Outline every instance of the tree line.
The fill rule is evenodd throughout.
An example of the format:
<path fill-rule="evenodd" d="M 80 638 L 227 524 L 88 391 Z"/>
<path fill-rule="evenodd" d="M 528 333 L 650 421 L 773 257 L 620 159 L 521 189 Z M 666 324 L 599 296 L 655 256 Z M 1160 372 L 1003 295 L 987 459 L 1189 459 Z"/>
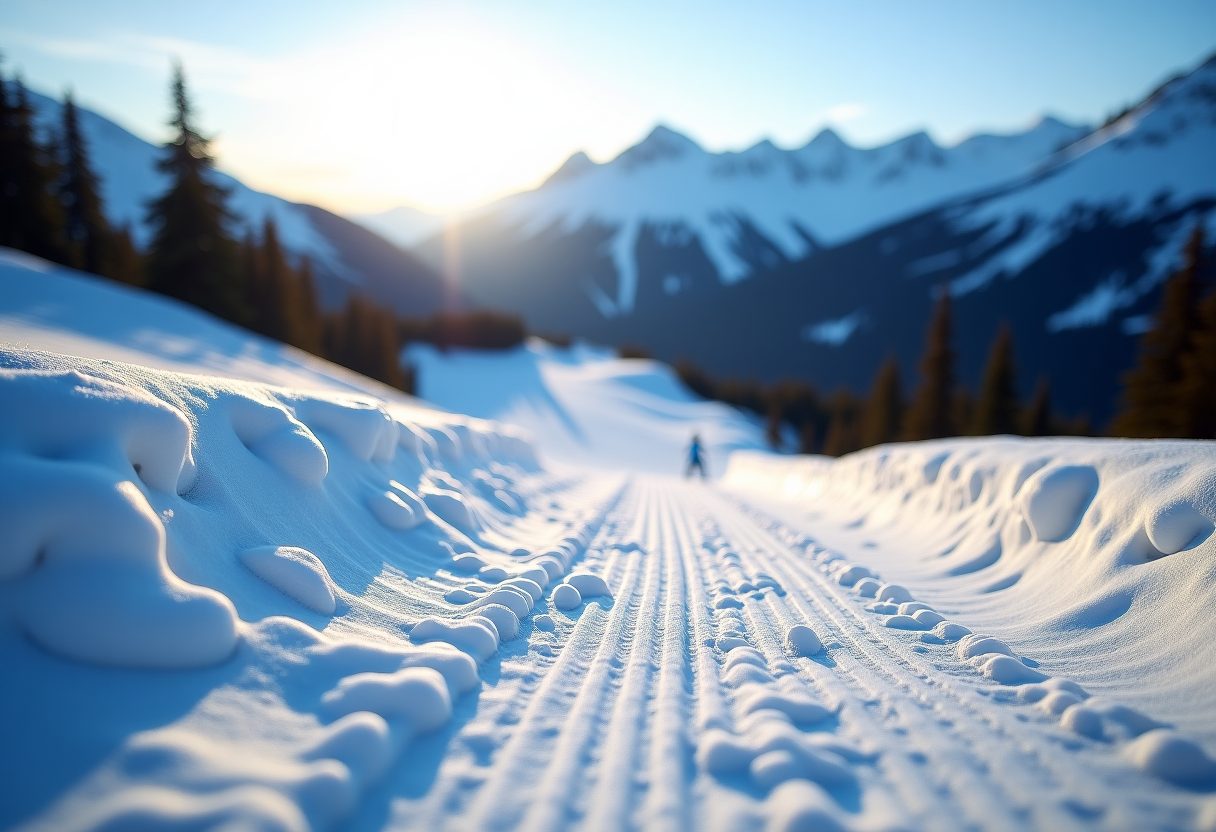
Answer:
<path fill-rule="evenodd" d="M 767 440 L 776 449 L 839 456 L 871 446 L 898 441 L 1004 434 L 1031 436 L 1091 434 L 1087 417 L 1066 418 L 1052 409 L 1048 379 L 1040 379 L 1029 402 L 1019 400 L 1012 334 L 1008 326 L 1001 325 L 993 340 L 977 394 L 957 381 L 952 336 L 952 304 L 948 292 L 941 291 L 936 302 L 919 366 L 922 383 L 907 397 L 897 360 L 891 355 L 878 367 L 868 395 L 860 395 L 844 387 L 824 397 L 807 381 L 786 379 L 767 385 L 752 380 L 726 379 L 717 381 L 688 361 L 677 362 L 676 370 L 688 386 L 701 395 L 748 409 L 767 419 Z M 791 447 L 786 437 L 792 427 L 797 443 Z"/>
<path fill-rule="evenodd" d="M 952 339 L 952 302 L 944 286 L 939 292 L 919 363 L 920 383 L 910 398 L 905 397 L 898 362 L 891 356 L 879 367 L 867 396 L 843 388 L 824 398 L 805 380 L 784 380 L 771 384 L 732 378 L 717 380 L 689 361 L 678 361 L 675 368 L 686 385 L 701 396 L 728 403 L 766 417 L 768 441 L 774 448 L 838 456 L 868 447 L 894 441 L 1005 434 L 1031 436 L 1094 434 L 1087 416 L 1065 417 L 1052 407 L 1049 379 L 1040 377 L 1030 400 L 1020 401 L 1012 331 L 1005 323 L 995 333 L 976 395 L 957 380 Z M 1205 274 L 1203 230 L 1196 228 L 1184 250 L 1184 265 L 1164 283 L 1160 307 L 1139 342 L 1136 364 L 1123 378 L 1119 408 L 1106 433 L 1124 437 L 1216 438 L 1216 281 Z M 789 447 L 786 437 L 791 427 L 797 436 L 797 447 Z"/>
<path fill-rule="evenodd" d="M 521 343 L 527 334 L 519 318 L 486 311 L 439 313 L 428 318 L 401 317 L 357 293 L 349 293 L 342 308 L 327 312 L 319 302 L 312 265 L 307 257 L 292 258 L 282 246 L 274 218 L 267 216 L 259 227 L 242 225 L 228 207 L 229 191 L 215 180 L 215 162 L 208 139 L 197 127 L 182 68 L 175 65 L 171 85 L 173 138 L 163 146 L 158 165 L 169 185 L 146 209 L 151 242 L 143 252 L 135 245 L 130 228 L 112 226 L 106 216 L 101 189 L 71 94 L 64 95 L 61 123 L 46 138 L 40 137 L 28 92 L 19 79 L 6 80 L 0 70 L 0 243 L 52 261 L 176 298 L 230 322 L 311 353 L 408 392 L 414 392 L 413 373 L 400 362 L 401 346 L 410 341 L 426 341 L 442 347 L 506 348 Z"/>

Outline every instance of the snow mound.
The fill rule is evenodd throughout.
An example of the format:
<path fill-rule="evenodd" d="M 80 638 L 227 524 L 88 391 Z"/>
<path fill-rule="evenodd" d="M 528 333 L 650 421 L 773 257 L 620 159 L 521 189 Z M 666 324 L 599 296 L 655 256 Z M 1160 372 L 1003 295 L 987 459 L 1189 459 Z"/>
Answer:
<path fill-rule="evenodd" d="M 316 612 L 326 615 L 332 615 L 336 606 L 332 580 L 323 563 L 312 553 L 298 547 L 282 546 L 265 546 L 246 550 L 240 553 L 240 560 L 253 572 L 272 586 Z"/>
<path fill-rule="evenodd" d="M 178 409 L 138 389 L 75 372 L 0 370 L 0 535 L 6 540 L 0 563 L 0 579 L 13 588 L 18 625 L 37 643 L 70 658 L 129 667 L 196 667 L 227 659 L 237 644 L 235 609 L 221 593 L 184 583 L 167 567 L 164 523 L 148 502 L 148 490 L 175 494 L 194 481 L 190 424 Z"/>
<path fill-rule="evenodd" d="M 515 428 L 427 409 L 405 396 L 377 397 L 284 357 L 259 364 L 255 377 L 275 367 L 297 381 L 324 379 L 319 390 L 172 372 L 118 362 L 0 347 L 0 636 L 7 671 L 31 684 L 4 693 L 5 758 L 26 760 L 17 772 L 8 767 L 0 823 L 7 828 L 34 818 L 47 828 L 195 828 L 233 824 L 295 829 L 330 828 L 342 821 L 417 736 L 447 726 L 459 702 L 482 684 L 479 667 L 505 641 L 518 637 L 548 585 L 577 567 L 620 486 L 612 479 L 581 484 L 540 470 L 533 449 Z M 472 522 L 450 523 L 418 495 L 449 494 Z M 460 558 L 474 559 L 482 571 L 473 582 L 458 576 Z M 156 682 L 112 667 L 174 671 Z M 553 513 L 553 495 L 573 501 L 566 511 Z M 197 315 L 200 332 L 224 330 Z M 228 680 L 275 679 L 270 687 Z"/>
<path fill-rule="evenodd" d="M 881 446 L 834 460 L 821 457 L 792 458 L 749 452 L 734 455 L 723 483 L 744 501 L 769 501 L 777 512 L 791 508 L 836 530 L 807 549 L 831 582 L 845 586 L 862 571 L 836 552 L 868 551 L 866 571 L 888 577 L 885 585 L 867 577 L 856 581 L 852 593 L 880 601 L 869 608 L 890 628 L 922 632 L 922 644 L 956 642 L 954 655 L 997 684 L 1041 692 L 1026 701 L 1039 702 L 1054 685 L 1068 684 L 1042 706 L 1066 728 L 1088 738 L 1129 740 L 1166 722 L 1211 748 L 1216 746 L 1214 726 L 1204 717 L 1216 704 L 1208 678 L 1216 655 L 1206 627 L 1216 600 L 1210 565 L 1216 555 L 1216 442 L 1030 439 L 1001 438 Z M 1191 752 L 1160 751 L 1148 740 L 1127 751 L 1140 767 L 1177 781 L 1171 761 Z M 1104 706 L 1105 698 L 1087 701 L 1078 683 L 1128 705 Z M 1065 669 L 1073 682 L 1056 675 Z"/>

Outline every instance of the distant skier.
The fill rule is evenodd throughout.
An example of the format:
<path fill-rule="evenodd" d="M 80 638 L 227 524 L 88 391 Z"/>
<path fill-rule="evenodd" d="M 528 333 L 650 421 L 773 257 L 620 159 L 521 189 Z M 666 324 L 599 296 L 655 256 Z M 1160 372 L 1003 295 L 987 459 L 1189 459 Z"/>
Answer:
<path fill-rule="evenodd" d="M 686 471 L 686 478 L 691 478 L 694 468 L 698 471 L 702 480 L 707 479 L 707 472 L 705 463 L 704 452 L 699 435 L 694 433 L 689 450 L 689 456 L 688 465 Z"/>

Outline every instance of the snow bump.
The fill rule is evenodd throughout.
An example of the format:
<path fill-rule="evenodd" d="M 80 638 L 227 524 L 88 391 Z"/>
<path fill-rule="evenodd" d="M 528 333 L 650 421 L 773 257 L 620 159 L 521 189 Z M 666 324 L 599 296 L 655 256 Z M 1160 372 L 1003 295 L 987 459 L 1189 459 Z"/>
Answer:
<path fill-rule="evenodd" d="M 317 613 L 325 615 L 333 615 L 336 605 L 333 582 L 323 563 L 312 553 L 302 548 L 289 546 L 263 546 L 242 551 L 239 556 L 242 563 L 251 571 L 276 589 Z"/>

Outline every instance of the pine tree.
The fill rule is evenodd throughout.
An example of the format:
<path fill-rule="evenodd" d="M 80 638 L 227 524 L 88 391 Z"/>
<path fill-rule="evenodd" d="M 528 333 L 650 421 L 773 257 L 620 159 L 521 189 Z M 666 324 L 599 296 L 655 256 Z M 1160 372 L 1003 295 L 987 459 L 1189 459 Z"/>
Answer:
<path fill-rule="evenodd" d="M 111 266 L 111 248 L 113 234 L 104 216 L 98 182 L 90 164 L 88 150 L 80 129 L 78 112 L 70 93 L 65 96 L 62 111 L 62 132 L 60 142 L 61 164 L 62 168 L 57 194 L 63 209 L 66 235 L 73 265 L 88 272 L 113 277 Z"/>
<path fill-rule="evenodd" d="M 350 369 L 399 389 L 405 389 L 406 381 L 400 365 L 400 343 L 392 316 L 361 297 L 351 294 L 342 312 L 330 319 L 326 327 L 325 348 L 327 358 Z"/>
<path fill-rule="evenodd" d="M 771 448 L 776 451 L 781 451 L 784 444 L 782 435 L 783 419 L 783 409 L 775 397 L 768 407 L 766 423 L 766 438 Z"/>
<path fill-rule="evenodd" d="M 1023 413 L 1022 435 L 1033 437 L 1055 435 L 1051 411 L 1050 394 L 1050 383 L 1046 377 L 1041 377 L 1036 386 L 1035 392 L 1030 404 Z"/>
<path fill-rule="evenodd" d="M 959 384 L 956 388 L 952 403 L 952 423 L 955 427 L 954 435 L 962 436 L 971 435 L 971 428 L 973 424 L 975 415 L 975 399 L 969 388 L 963 384 Z"/>
<path fill-rule="evenodd" d="M 1018 432 L 1017 420 L 1019 408 L 1011 332 L 1008 324 L 1003 324 L 994 338 L 984 372 L 972 422 L 972 433 L 979 436 L 999 434 L 1014 434 Z"/>
<path fill-rule="evenodd" d="M 859 433 L 860 406 L 855 396 L 847 390 L 840 390 L 833 396 L 830 405 L 831 416 L 824 441 L 823 454 L 839 457 L 857 450 L 861 447 Z"/>
<path fill-rule="evenodd" d="M 63 214 L 54 198 L 52 185 L 58 175 L 52 152 L 38 141 L 31 106 L 25 89 L 20 80 L 6 82 L 0 76 L 0 244 L 28 252 L 62 264 L 68 260 L 63 231 Z"/>
<path fill-rule="evenodd" d="M 881 366 L 875 377 L 869 400 L 865 407 L 860 439 L 862 447 L 869 447 L 893 441 L 899 438 L 903 407 L 903 401 L 897 361 L 892 357 L 888 357 Z"/>
<path fill-rule="evenodd" d="M 108 252 L 110 260 L 106 276 L 120 282 L 135 286 L 145 286 L 144 258 L 135 245 L 129 227 L 124 227 L 111 230 Z"/>
<path fill-rule="evenodd" d="M 275 222 L 268 216 L 264 221 L 260 247 L 247 239 L 243 254 L 251 313 L 251 328 L 266 336 L 285 343 L 293 343 L 296 302 L 294 281 L 295 277 L 286 260 L 279 242 Z M 255 260 L 253 268 L 247 263 L 251 255 Z"/>
<path fill-rule="evenodd" d="M 146 266 L 149 288 L 180 299 L 234 322 L 245 323 L 248 315 L 237 256 L 237 245 L 228 234 L 231 216 L 226 206 L 227 190 L 213 182 L 214 160 L 209 151 L 209 142 L 196 128 L 181 66 L 174 66 L 172 88 L 174 115 L 170 123 L 177 133 L 166 146 L 158 166 L 170 179 L 169 189 L 149 207 L 148 220 L 154 231 Z"/>
<path fill-rule="evenodd" d="M 955 435 L 954 402 L 955 383 L 954 354 L 951 344 L 951 305 L 948 292 L 943 286 L 927 334 L 925 351 L 920 364 L 922 383 L 908 412 L 905 423 L 905 438 L 912 440 L 937 438 Z"/>
<path fill-rule="evenodd" d="M 799 454 L 811 454 L 815 452 L 816 434 L 816 425 L 813 419 L 808 418 L 802 424 L 799 433 Z"/>
<path fill-rule="evenodd" d="M 1203 243 L 1202 229 L 1196 228 L 1186 245 L 1184 266 L 1166 281 L 1153 327 L 1140 338 L 1137 363 L 1123 378 L 1122 406 L 1112 425 L 1112 432 L 1118 435 L 1132 437 L 1168 437 L 1180 435 L 1179 415 L 1184 367 L 1184 358 L 1199 327 L 1198 301 L 1199 289 L 1199 266 Z"/>
<path fill-rule="evenodd" d="M 1216 439 L 1216 288 L 1212 288 L 1201 302 L 1198 311 L 1198 326 L 1193 334 L 1191 349 L 1183 358 L 1183 372 L 1179 387 L 1179 405 L 1176 415 L 1176 432 L 1179 436 L 1201 439 Z"/>
<path fill-rule="evenodd" d="M 315 355 L 323 355 L 322 340 L 322 317 L 316 291 L 315 280 L 310 259 L 304 256 L 297 271 L 297 323 L 293 345 Z M 406 392 L 412 392 L 411 386 Z"/>

